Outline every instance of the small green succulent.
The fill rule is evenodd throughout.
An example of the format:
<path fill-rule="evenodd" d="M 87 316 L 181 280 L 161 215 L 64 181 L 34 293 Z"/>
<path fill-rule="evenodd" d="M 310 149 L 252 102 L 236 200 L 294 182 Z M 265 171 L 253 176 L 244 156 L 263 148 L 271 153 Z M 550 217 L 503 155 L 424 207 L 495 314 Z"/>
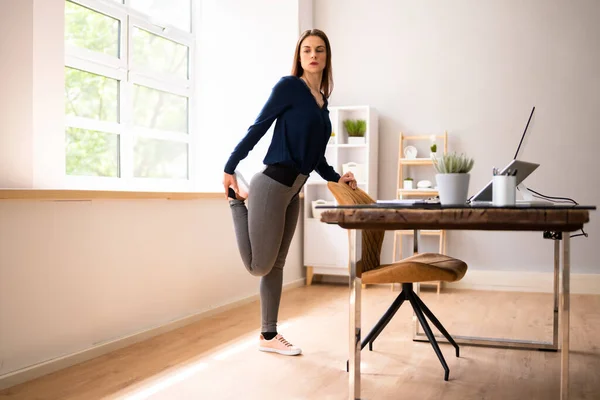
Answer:
<path fill-rule="evenodd" d="M 472 168 L 474 164 L 474 160 L 465 156 L 464 154 L 458 155 L 455 153 L 450 154 L 445 154 L 438 158 L 439 157 L 433 156 L 433 164 L 437 172 L 441 174 L 454 173 L 468 173 Z"/>
<path fill-rule="evenodd" d="M 436 153 L 437 149 L 437 145 L 435 143 L 430 146 L 430 150 L 432 153 Z"/>

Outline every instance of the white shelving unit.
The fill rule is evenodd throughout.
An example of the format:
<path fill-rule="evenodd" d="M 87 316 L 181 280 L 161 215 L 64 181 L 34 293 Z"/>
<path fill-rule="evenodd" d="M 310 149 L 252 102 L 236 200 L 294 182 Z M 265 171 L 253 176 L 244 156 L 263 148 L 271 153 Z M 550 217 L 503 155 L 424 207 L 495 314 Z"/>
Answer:
<path fill-rule="evenodd" d="M 325 156 L 328 162 L 338 173 L 343 174 L 343 164 L 354 163 L 359 164 L 360 176 L 356 176 L 359 187 L 369 194 L 372 198 L 377 199 L 378 164 L 377 160 L 378 144 L 378 117 L 375 109 L 368 106 L 329 107 L 332 130 L 334 134 L 327 147 Z M 335 204 L 334 198 L 327 187 L 327 182 L 313 171 L 304 187 L 304 264 L 307 269 L 307 285 L 311 284 L 313 275 L 348 275 L 348 235 L 346 230 L 336 225 L 329 225 L 321 222 L 319 216 L 313 215 L 313 201 L 322 200 Z M 342 122 L 347 119 L 363 119 L 367 122 L 364 144 L 348 144 L 348 135 Z"/>

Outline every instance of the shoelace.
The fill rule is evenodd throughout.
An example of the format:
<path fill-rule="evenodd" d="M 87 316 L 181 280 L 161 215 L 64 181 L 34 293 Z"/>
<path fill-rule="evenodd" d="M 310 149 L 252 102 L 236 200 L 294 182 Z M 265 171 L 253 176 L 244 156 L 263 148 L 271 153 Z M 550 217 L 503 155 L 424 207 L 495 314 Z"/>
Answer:
<path fill-rule="evenodd" d="M 280 335 L 277 339 L 287 347 L 292 347 L 293 345 L 286 340 L 281 336 Z"/>

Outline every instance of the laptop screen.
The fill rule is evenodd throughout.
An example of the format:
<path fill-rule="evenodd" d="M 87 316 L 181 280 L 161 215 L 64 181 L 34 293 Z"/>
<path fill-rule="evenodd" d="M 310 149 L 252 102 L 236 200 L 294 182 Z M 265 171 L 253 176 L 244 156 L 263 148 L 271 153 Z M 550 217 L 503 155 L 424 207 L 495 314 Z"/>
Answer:
<path fill-rule="evenodd" d="M 512 171 L 517 171 L 516 178 L 516 185 L 518 185 L 537 168 L 539 164 L 532 163 L 516 160 L 524 140 L 528 128 L 535 110 L 535 105 L 531 111 L 527 124 L 523 133 L 513 160 L 503 169 L 499 172 L 502 176 L 509 169 Z M 492 179 L 487 185 L 468 200 L 469 202 L 478 201 L 492 201 L 493 196 Z"/>

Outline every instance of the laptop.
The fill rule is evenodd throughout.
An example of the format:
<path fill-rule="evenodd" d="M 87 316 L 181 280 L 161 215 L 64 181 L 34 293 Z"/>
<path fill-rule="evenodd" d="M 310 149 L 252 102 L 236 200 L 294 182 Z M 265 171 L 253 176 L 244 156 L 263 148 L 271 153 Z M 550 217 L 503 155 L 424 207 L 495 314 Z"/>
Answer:
<path fill-rule="evenodd" d="M 516 178 L 516 182 L 517 190 L 519 190 L 524 198 L 524 200 L 517 200 L 516 205 L 545 205 L 552 204 L 551 202 L 544 200 L 534 200 L 533 194 L 530 192 L 522 182 L 534 171 L 539 167 L 539 164 L 516 160 L 518 155 L 532 117 L 535 111 L 535 105 L 531 111 L 528 121 L 513 159 L 505 168 L 500 171 L 500 176 L 508 171 L 517 171 Z M 469 199 L 468 202 L 474 205 L 478 204 L 483 205 L 491 204 L 493 197 L 493 190 L 492 179 L 490 182 L 478 192 Z"/>

